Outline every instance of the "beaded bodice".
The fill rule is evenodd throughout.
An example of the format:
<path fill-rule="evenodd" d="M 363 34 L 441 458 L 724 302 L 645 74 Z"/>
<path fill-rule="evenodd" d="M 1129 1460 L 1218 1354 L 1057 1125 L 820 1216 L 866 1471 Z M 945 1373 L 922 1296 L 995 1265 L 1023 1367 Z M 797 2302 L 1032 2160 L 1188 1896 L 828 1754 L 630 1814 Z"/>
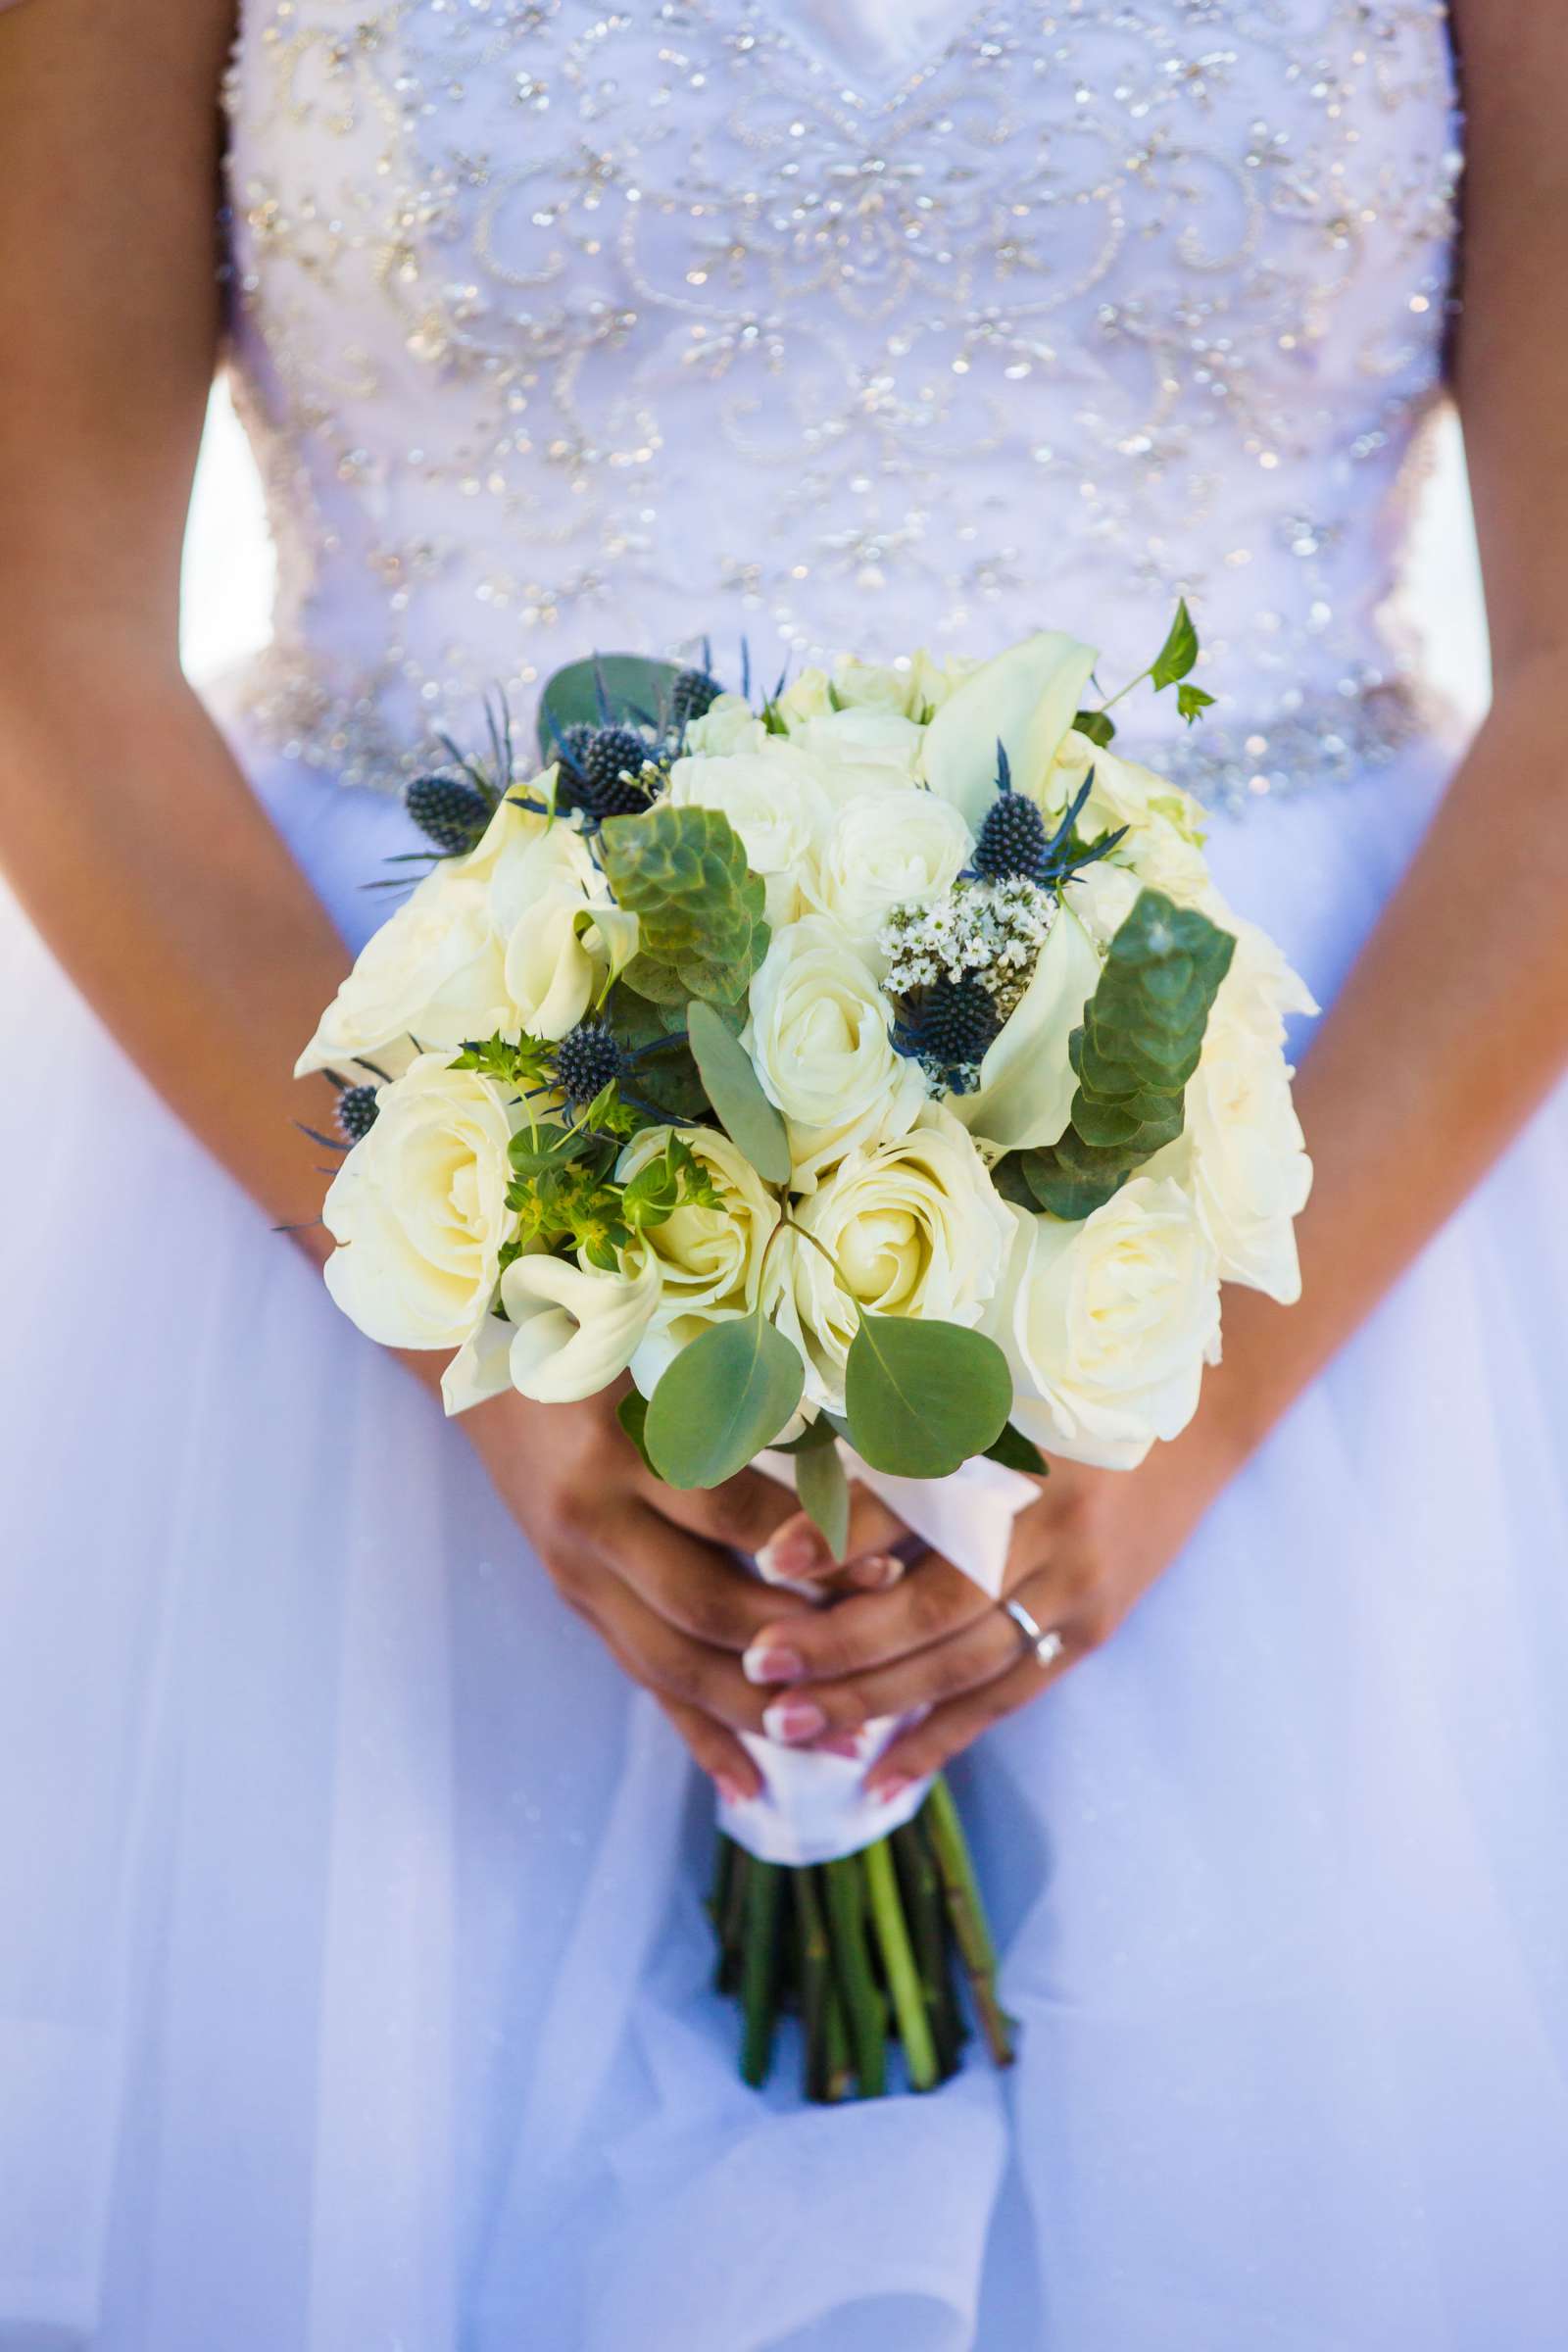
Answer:
<path fill-rule="evenodd" d="M 246 0 L 230 79 L 234 371 L 265 469 L 281 568 L 275 639 L 249 691 L 271 736 L 350 780 L 382 780 L 419 757 L 436 725 L 471 732 L 478 696 L 495 681 L 522 708 L 542 675 L 592 647 L 675 651 L 708 634 L 727 670 L 744 636 L 760 675 L 844 647 L 872 659 L 918 643 L 981 653 L 1038 624 L 1066 625 L 1103 645 L 1110 675 L 1143 665 L 1183 589 L 1197 612 L 1221 704 L 1203 730 L 1222 798 L 1373 756 L 1409 708 L 1376 616 L 1394 577 L 1396 477 L 1441 369 L 1457 157 L 1446 8 L 1429 0 L 679 0 L 616 10 L 598 0 Z"/>

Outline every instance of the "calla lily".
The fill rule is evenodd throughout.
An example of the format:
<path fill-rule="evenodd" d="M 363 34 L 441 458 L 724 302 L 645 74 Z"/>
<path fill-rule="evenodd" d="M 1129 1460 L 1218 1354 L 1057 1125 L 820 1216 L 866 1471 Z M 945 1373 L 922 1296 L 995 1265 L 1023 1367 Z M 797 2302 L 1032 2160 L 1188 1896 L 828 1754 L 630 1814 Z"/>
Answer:
<path fill-rule="evenodd" d="M 977 1090 L 952 1099 L 950 1107 L 975 1138 L 1005 1151 L 1045 1147 L 1058 1141 L 1067 1126 L 1077 1081 L 1068 1058 L 1068 1040 L 1099 981 L 1102 961 L 1086 930 L 1069 906 L 1060 907 L 1024 995 L 982 1060 Z"/>
<path fill-rule="evenodd" d="M 997 743 L 1005 749 L 1015 789 L 1033 794 L 1043 787 L 1050 768 L 1070 727 L 1098 657 L 1095 650 L 1060 632 L 1040 632 L 978 667 L 957 686 L 926 730 L 922 756 L 923 780 L 955 805 L 977 831 L 994 797 L 998 774 Z"/>

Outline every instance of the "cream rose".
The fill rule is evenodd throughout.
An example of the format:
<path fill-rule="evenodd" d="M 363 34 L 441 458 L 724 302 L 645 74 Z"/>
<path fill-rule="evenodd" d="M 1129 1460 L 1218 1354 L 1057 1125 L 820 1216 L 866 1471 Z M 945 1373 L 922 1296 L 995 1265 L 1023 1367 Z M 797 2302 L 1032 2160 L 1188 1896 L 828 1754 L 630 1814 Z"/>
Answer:
<path fill-rule="evenodd" d="M 845 709 L 868 709 L 907 715 L 910 710 L 911 676 L 909 665 L 868 663 L 854 657 L 844 656 L 834 664 L 833 685 L 838 704 Z"/>
<path fill-rule="evenodd" d="M 506 1206 L 512 1117 L 499 1093 L 477 1073 L 451 1069 L 441 1055 L 425 1054 L 379 1094 L 377 1121 L 344 1160 L 326 1196 L 322 1218 L 338 1247 L 325 1267 L 326 1286 L 337 1303 L 368 1336 L 383 1345 L 416 1348 L 455 1348 L 467 1340 L 490 1308 L 502 1250 L 516 1222 Z"/>
<path fill-rule="evenodd" d="M 822 779 L 834 798 L 841 801 L 853 790 L 914 779 L 924 738 L 920 727 L 898 711 L 868 707 L 838 710 L 810 718 L 791 730 L 790 742 L 832 771 Z"/>
<path fill-rule="evenodd" d="M 721 757 L 682 758 L 672 765 L 668 797 L 674 805 L 711 808 L 726 816 L 743 843 L 750 869 L 765 881 L 767 917 L 774 929 L 795 919 L 801 908 L 803 889 L 813 874 L 818 848 L 830 823 L 830 808 L 812 761 L 777 737 L 768 739 L 760 750 Z"/>
<path fill-rule="evenodd" d="M 893 906 L 935 898 L 951 886 L 968 861 L 974 845 L 966 823 L 950 803 L 922 788 L 907 785 L 857 797 L 839 809 L 827 834 L 817 864 L 816 895 L 821 905 L 871 960 L 877 931 Z"/>
<path fill-rule="evenodd" d="M 845 1361 L 858 1325 L 857 1306 L 881 1314 L 942 1319 L 972 1326 L 982 1319 L 1004 1271 L 1012 1236 L 1010 1217 L 971 1141 L 948 1112 L 929 1104 L 909 1133 L 854 1151 L 795 1213 L 821 1248 L 789 1236 L 788 1283 L 777 1319 L 798 1340 L 808 1366 L 808 1397 L 831 1410 L 842 1409 Z M 836 1259 L 843 1282 L 820 1251 L 823 1248 Z"/>
<path fill-rule="evenodd" d="M 1124 759 L 1071 729 L 1034 796 L 1051 822 L 1060 816 L 1094 771 L 1090 794 L 1076 827 L 1086 841 L 1125 826 L 1126 834 L 1113 857 L 1135 869 L 1141 882 L 1159 889 L 1180 904 L 1198 904 L 1208 887 L 1208 868 L 1203 855 L 1204 821 L 1200 806 L 1183 790 L 1146 766 Z"/>
<path fill-rule="evenodd" d="M 789 1122 L 797 1190 L 809 1191 L 831 1159 L 877 1133 L 901 1134 L 908 1128 L 926 1096 L 918 1066 L 894 1051 L 891 1012 L 868 963 L 842 930 L 825 916 L 808 916 L 776 935 L 750 988 L 750 1018 L 744 1039 L 763 1090 Z"/>
<path fill-rule="evenodd" d="M 1301 1291 L 1294 1223 L 1310 1193 L 1312 1170 L 1291 1094 L 1291 1070 L 1280 1045 L 1232 1014 L 1226 1004 L 1227 980 L 1211 1014 L 1200 1059 L 1184 1095 L 1184 1134 L 1147 1165 L 1149 1175 L 1172 1175 L 1188 1188 L 1218 1259 L 1221 1277 L 1266 1293 L 1283 1304 L 1295 1304 Z"/>
<path fill-rule="evenodd" d="M 718 1209 L 691 1205 L 679 1207 L 667 1220 L 647 1230 L 642 1243 L 659 1275 L 661 1293 L 647 1335 L 630 1362 L 634 1380 L 649 1394 L 669 1357 L 708 1324 L 750 1313 L 757 1305 L 764 1250 L 781 1214 L 779 1202 L 729 1138 L 713 1129 L 644 1129 L 621 1155 L 616 1176 L 624 1183 L 664 1152 L 670 1134 L 677 1132 L 711 1178 L 724 1205 Z"/>
<path fill-rule="evenodd" d="M 1018 1392 L 1013 1417 L 1018 1427 L 1050 1452 L 1111 1469 L 1137 1466 L 1156 1439 L 1174 1438 L 1196 1410 L 1204 1360 L 1217 1360 L 1220 1321 L 1216 1257 L 1191 1199 L 1176 1182 L 1140 1176 L 1126 1183 L 1107 1203 L 1082 1222 L 1069 1223 L 1013 1208 L 1015 1237 L 995 1333 L 1007 1353 Z"/>
<path fill-rule="evenodd" d="M 299 1076 L 363 1057 L 383 1058 L 390 1047 L 449 1048 L 504 1028 L 512 1016 L 502 947 L 494 929 L 485 882 L 442 867 L 425 878 L 366 945 L 295 1067 Z"/>
<path fill-rule="evenodd" d="M 682 747 L 688 754 L 711 757 L 758 751 L 768 741 L 767 730 L 744 697 L 727 692 L 718 696 L 707 711 L 686 723 Z"/>

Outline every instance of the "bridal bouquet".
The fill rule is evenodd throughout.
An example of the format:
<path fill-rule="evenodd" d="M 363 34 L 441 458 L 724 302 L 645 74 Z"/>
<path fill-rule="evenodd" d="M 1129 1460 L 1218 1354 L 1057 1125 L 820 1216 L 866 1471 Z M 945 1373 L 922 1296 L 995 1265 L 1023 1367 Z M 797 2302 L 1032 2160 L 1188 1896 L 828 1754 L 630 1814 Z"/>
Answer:
<path fill-rule="evenodd" d="M 488 749 L 408 788 L 429 869 L 364 951 L 298 1065 L 337 1084 L 340 1164 L 326 1200 L 329 1291 L 355 1323 L 382 1344 L 455 1350 L 443 1387 L 454 1413 L 511 1386 L 539 1401 L 581 1400 L 631 1374 L 619 1417 L 656 1475 L 678 1487 L 713 1487 L 760 1458 L 843 1551 L 850 1475 L 881 1488 L 904 1520 L 999 1595 L 1011 1522 L 1053 1455 L 1127 1467 L 1187 1424 L 1219 1343 L 1222 1280 L 1296 1296 L 1294 1227 L 1310 1176 L 1290 1096 L 1283 1017 L 1311 1002 L 1269 940 L 1224 906 L 1205 867 L 1200 809 L 1181 789 L 1116 754 L 1110 702 L 1093 700 L 1094 653 L 1064 634 L 1039 633 L 985 663 L 932 659 L 808 670 L 763 698 L 722 690 L 710 673 L 615 655 L 560 671 L 542 696 L 538 770 L 519 775 L 504 711 L 492 716 Z M 964 1981 L 996 2057 L 1010 2054 L 984 1910 L 949 1791 L 916 1788 L 870 1819 L 859 1782 L 895 1727 L 869 1726 L 857 1758 L 751 1741 L 766 1789 L 725 1812 L 714 1899 L 722 1984 L 743 1999 L 747 2078 L 764 2077 L 780 2008 L 800 2013 L 810 2095 L 882 2089 L 890 2035 L 918 2088 L 956 2065 Z M 1198 716 L 1197 639 L 1184 607 L 1145 681 Z"/>

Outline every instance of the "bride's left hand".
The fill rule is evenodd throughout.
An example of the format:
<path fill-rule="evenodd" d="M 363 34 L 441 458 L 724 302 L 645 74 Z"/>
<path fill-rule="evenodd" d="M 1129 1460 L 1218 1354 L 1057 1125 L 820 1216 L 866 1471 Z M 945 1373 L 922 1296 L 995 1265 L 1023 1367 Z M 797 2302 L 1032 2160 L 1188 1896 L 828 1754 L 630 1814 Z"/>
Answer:
<path fill-rule="evenodd" d="M 915 1779 L 937 1770 L 998 1720 L 1040 1696 L 1063 1673 L 1109 1639 L 1137 1600 L 1173 1559 L 1238 1463 L 1226 1436 L 1194 1424 L 1179 1440 L 1159 1446 L 1136 1472 L 1110 1472 L 1055 1461 L 1038 1498 L 1016 1520 L 1004 1589 L 1041 1627 L 1058 1633 L 1063 1646 L 1053 1664 L 1042 1668 L 1013 1620 L 967 1577 L 934 1552 L 920 1554 L 891 1590 L 845 1598 L 808 1617 L 794 1616 L 760 1633 L 746 1657 L 749 1678 L 777 1688 L 765 1721 L 771 1735 L 805 1746 L 838 1742 L 871 1719 L 926 1707 L 923 1718 L 894 1741 L 867 1777 L 868 1792 L 890 1798 Z M 889 1529 L 878 1523 L 880 1508 L 867 1499 L 851 1544 L 888 1545 Z M 808 1546 L 812 1534 L 804 1518 L 777 1531 L 775 1549 L 788 1535 Z"/>

